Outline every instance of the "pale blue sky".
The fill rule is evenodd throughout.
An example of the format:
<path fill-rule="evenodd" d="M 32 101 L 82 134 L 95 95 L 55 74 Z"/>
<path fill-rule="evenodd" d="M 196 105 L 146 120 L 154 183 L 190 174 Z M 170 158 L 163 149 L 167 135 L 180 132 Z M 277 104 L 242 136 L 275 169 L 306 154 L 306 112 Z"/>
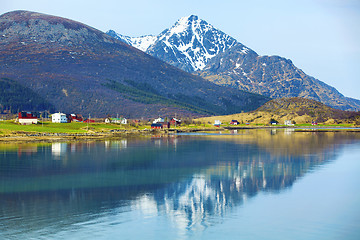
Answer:
<path fill-rule="evenodd" d="M 235 38 L 261 55 L 278 55 L 292 60 L 294 64 L 308 74 L 336 88 L 346 96 L 360 99 L 360 0 L 224 0 L 220 1 L 210 0 L 184 0 L 180 1 L 166 0 L 137 0 L 133 1 L 127 0 L 34 0 L 0 0 L 0 14 L 14 10 L 27 10 L 50 14 L 68 18 L 79 21 L 104 31 L 112 29 L 119 33 L 130 36 L 138 36 L 150 34 L 156 35 L 165 29 L 170 27 L 181 17 L 193 14 L 198 16 L 222 31 Z"/>

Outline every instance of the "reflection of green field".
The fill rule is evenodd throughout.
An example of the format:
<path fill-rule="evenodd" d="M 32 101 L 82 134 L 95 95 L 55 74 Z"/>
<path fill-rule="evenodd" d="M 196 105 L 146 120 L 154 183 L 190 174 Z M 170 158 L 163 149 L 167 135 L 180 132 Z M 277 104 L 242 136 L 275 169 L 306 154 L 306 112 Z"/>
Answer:
<path fill-rule="evenodd" d="M 22 151 L 31 151 L 32 149 L 36 149 L 39 147 L 51 146 L 51 143 L 22 143 L 22 144 L 0 143 L 0 154 L 3 152 L 12 152 L 21 150 Z"/>

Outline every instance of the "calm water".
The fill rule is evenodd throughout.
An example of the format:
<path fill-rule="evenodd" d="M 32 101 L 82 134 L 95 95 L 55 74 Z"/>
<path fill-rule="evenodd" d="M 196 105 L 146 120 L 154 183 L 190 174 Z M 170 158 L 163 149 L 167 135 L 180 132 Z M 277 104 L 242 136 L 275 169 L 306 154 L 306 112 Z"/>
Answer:
<path fill-rule="evenodd" d="M 36 144 L 0 144 L 0 239 L 317 239 L 360 239 L 360 133 L 308 133 L 274 130 L 249 130 L 230 134 L 180 135 L 163 138 L 139 139 L 127 139 L 108 141 L 63 142 Z"/>

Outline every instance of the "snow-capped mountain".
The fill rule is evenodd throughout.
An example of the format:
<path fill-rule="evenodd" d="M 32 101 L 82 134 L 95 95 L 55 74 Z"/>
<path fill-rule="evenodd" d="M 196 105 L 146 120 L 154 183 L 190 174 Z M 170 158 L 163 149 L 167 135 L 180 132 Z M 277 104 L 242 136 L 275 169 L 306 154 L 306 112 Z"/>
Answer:
<path fill-rule="evenodd" d="M 197 16 L 191 15 L 191 16 L 180 18 L 171 28 L 164 31 L 159 35 L 157 41 L 147 49 L 147 53 L 171 63 L 171 64 L 189 72 L 200 70 L 204 68 L 209 60 L 218 54 L 224 52 L 238 43 L 235 39 L 212 26 L 205 21 L 198 18 Z M 249 50 L 243 45 L 244 52 Z"/>
<path fill-rule="evenodd" d="M 273 98 L 292 97 L 302 97 L 319 101 L 329 106 L 344 110 L 356 110 L 360 108 L 360 101 L 355 99 L 347 98 L 340 93 L 334 88 L 308 75 L 295 66 L 291 60 L 276 56 L 259 56 L 256 52 L 245 46 L 232 37 L 217 29 L 205 21 L 198 18 L 197 16 L 192 15 L 180 19 L 170 28 L 165 30 L 157 36 L 129 37 L 118 34 L 110 30 L 108 34 L 172 65 L 188 72 L 197 74 L 210 81 L 219 85 L 228 86 Z"/>
<path fill-rule="evenodd" d="M 157 36 L 129 37 L 119 34 L 111 30 L 106 33 L 151 55 L 161 59 L 177 67 L 189 72 L 201 70 L 205 67 L 208 61 L 220 53 L 222 53 L 236 45 L 241 47 L 243 53 L 245 54 L 252 50 L 247 48 L 233 38 L 212 26 L 205 21 L 198 18 L 197 16 L 192 15 L 190 16 L 181 18 L 170 28 L 165 30 Z"/>

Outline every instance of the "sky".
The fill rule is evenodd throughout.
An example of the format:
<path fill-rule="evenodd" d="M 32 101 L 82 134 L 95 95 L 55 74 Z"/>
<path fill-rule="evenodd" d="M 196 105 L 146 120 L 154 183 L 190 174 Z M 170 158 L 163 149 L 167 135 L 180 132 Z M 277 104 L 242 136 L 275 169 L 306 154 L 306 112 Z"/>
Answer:
<path fill-rule="evenodd" d="M 184 0 L 180 1 L 168 0 L 125 0 L 0 0 L 0 14 L 15 10 L 27 10 L 59 16 L 75 20 L 96 28 L 105 32 L 111 29 L 121 34 L 134 37 L 145 35 L 157 35 L 164 30 L 171 27 L 177 20 L 184 16 L 195 15 L 211 24 L 261 55 L 278 55 L 292 60 L 295 65 L 306 73 L 334 87 L 345 96 L 360 99 L 360 0 L 226 0 Z"/>

